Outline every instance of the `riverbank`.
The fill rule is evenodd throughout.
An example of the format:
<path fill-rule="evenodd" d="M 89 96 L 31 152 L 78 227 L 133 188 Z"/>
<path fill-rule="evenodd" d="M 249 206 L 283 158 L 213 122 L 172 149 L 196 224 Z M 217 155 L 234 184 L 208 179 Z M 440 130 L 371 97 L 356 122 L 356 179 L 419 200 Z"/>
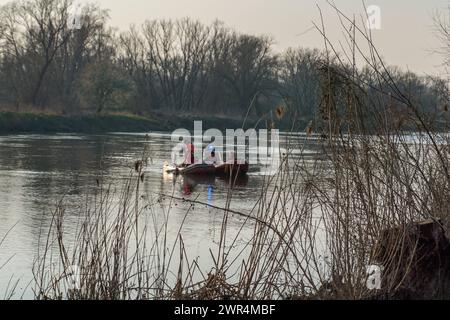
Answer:
<path fill-rule="evenodd" d="M 99 115 L 95 114 L 83 115 L 69 116 L 45 113 L 30 113 L 0 112 L 0 134 L 31 133 L 87 133 L 110 132 L 135 132 L 158 131 L 172 131 L 179 128 L 193 129 L 193 124 L 195 120 L 203 120 L 203 128 L 216 128 L 222 130 L 228 128 L 238 128 L 242 127 L 242 120 L 217 117 L 173 116 L 162 116 L 146 117 L 127 114 L 111 114 Z M 246 127 L 252 125 L 256 124 L 251 121 L 247 121 Z"/>

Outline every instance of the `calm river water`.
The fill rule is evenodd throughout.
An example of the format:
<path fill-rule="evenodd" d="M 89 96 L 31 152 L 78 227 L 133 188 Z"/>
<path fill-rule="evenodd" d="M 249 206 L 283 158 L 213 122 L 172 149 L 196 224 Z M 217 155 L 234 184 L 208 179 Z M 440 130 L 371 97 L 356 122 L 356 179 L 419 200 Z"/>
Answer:
<path fill-rule="evenodd" d="M 94 135 L 20 135 L 0 136 L 0 241 L 4 238 L 0 246 L 0 300 L 16 281 L 19 281 L 14 298 L 33 298 L 33 282 L 32 267 L 40 246 L 39 237 L 48 227 L 50 218 L 58 200 L 65 195 L 65 202 L 68 206 L 66 215 L 76 218 L 81 212 L 79 205 L 85 202 L 86 196 L 95 186 L 100 173 L 114 184 L 120 184 L 129 174 L 135 160 L 140 158 L 145 142 L 145 134 L 117 134 Z M 197 181 L 187 180 L 180 177 L 176 179 L 164 175 L 162 169 L 164 162 L 169 160 L 173 144 L 170 139 L 170 134 L 160 133 L 149 133 L 149 142 L 151 150 L 151 162 L 147 170 L 142 192 L 155 195 L 161 193 L 196 200 L 220 207 L 224 207 L 228 186 L 227 181 L 216 178 Z M 182 232 L 183 238 L 190 255 L 194 257 L 205 257 L 200 263 L 208 264 L 209 249 L 219 241 L 223 212 L 207 206 L 197 206 L 185 221 Z M 265 178 L 264 169 L 254 166 L 246 178 L 239 180 L 234 192 L 231 209 L 249 213 L 255 205 Z M 188 204 L 181 201 L 175 201 L 169 224 L 169 232 L 176 234 L 184 218 Z M 229 222 L 230 235 L 241 229 L 244 219 L 234 215 Z M 302 157 L 312 157 L 319 151 L 316 142 L 310 141 L 307 148 L 303 150 Z M 76 224 L 65 226 L 68 233 L 75 233 Z M 305 136 L 289 136 L 296 141 Z M 247 235 L 244 227 L 243 238 Z"/>

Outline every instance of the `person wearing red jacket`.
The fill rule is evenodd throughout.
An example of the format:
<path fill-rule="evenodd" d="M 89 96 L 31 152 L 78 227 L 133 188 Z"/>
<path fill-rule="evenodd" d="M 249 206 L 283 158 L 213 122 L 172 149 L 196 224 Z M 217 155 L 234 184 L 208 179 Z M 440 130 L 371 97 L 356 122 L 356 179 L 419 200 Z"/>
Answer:
<path fill-rule="evenodd" d="M 194 164 L 195 160 L 194 154 L 195 152 L 194 146 L 190 141 L 186 146 L 186 156 L 184 164 L 187 166 L 188 165 Z"/>

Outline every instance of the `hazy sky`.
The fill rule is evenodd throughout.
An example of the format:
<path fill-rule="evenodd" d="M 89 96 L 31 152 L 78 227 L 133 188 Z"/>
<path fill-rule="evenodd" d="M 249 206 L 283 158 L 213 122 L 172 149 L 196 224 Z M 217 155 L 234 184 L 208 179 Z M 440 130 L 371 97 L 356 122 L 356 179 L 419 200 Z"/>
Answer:
<path fill-rule="evenodd" d="M 320 22 L 318 6 L 322 9 L 328 34 L 337 44 L 342 39 L 342 30 L 332 8 L 323 0 L 135 0 L 97 0 L 101 7 L 110 9 L 111 24 L 125 30 L 131 23 L 140 24 L 147 19 L 191 17 L 207 23 L 218 19 L 240 31 L 255 34 L 269 34 L 276 40 L 275 49 L 280 51 L 288 47 L 314 47 L 323 48 L 323 40 L 316 30 L 311 29 L 312 21 Z M 378 49 L 387 62 L 419 73 L 438 74 L 442 69 L 440 65 L 442 58 L 433 52 L 440 45 L 434 34 L 432 17 L 436 10 L 444 10 L 449 4 L 449 0 L 365 0 L 365 6 L 376 5 L 381 8 L 381 30 L 374 30 L 373 36 Z M 347 14 L 356 16 L 360 21 L 364 11 L 363 0 L 335 0 L 336 5 Z M 0 4 L 5 4 L 8 0 L 0 0 Z M 78 0 L 78 2 L 93 2 L 88 0 Z"/>

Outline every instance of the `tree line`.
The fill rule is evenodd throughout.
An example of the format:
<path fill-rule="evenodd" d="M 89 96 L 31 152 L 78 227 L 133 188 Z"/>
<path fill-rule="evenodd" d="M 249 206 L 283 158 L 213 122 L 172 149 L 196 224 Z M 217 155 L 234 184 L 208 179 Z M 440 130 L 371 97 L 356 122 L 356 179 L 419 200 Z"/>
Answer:
<path fill-rule="evenodd" d="M 109 25 L 108 11 L 92 3 L 77 8 L 71 0 L 17 0 L 0 7 L 0 104 L 19 111 L 32 109 L 37 111 L 50 109 L 63 114 L 126 112 L 142 115 L 179 113 L 201 115 L 220 115 L 239 118 L 247 114 L 252 117 L 280 117 L 286 112 L 305 121 L 326 113 L 320 106 L 329 98 L 323 89 L 324 77 L 329 77 L 330 60 L 322 51 L 315 49 L 291 48 L 281 53 L 274 52 L 272 38 L 265 36 L 256 36 L 238 32 L 217 21 L 208 25 L 188 18 L 177 20 L 150 20 L 139 26 L 131 26 L 128 31 L 120 32 Z M 442 109 L 448 98 L 447 81 L 434 77 L 426 77 L 391 67 L 389 74 L 412 100 L 418 100 L 424 111 L 431 112 Z M 383 80 L 371 73 L 370 68 L 363 68 L 357 72 L 358 82 L 365 88 L 363 100 L 378 93 L 375 89 L 383 86 Z M 335 97 L 338 110 L 345 107 L 346 101 Z M 387 106 L 393 103 L 385 94 L 383 104 Z M 349 67 L 346 73 L 355 72 Z M 389 92 L 390 88 L 386 87 L 382 91 Z"/>

